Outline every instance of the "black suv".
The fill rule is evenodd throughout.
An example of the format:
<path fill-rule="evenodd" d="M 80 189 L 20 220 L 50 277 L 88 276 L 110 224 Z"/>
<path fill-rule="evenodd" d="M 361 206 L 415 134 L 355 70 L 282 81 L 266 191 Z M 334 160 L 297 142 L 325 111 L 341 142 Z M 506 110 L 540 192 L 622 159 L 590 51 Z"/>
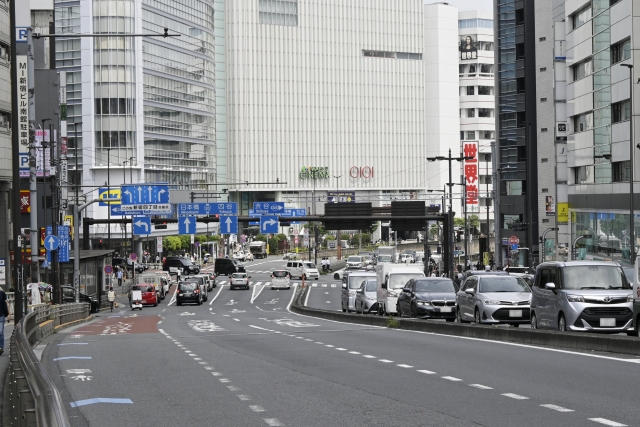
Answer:
<path fill-rule="evenodd" d="M 100 305 L 98 299 L 93 296 L 85 295 L 87 294 L 79 293 L 79 302 L 84 303 L 90 303 L 90 313 L 98 313 L 100 310 Z M 70 286 L 62 286 L 63 303 L 75 303 L 75 289 Z"/>
<path fill-rule="evenodd" d="M 191 260 L 185 257 L 171 256 L 172 257 L 167 257 L 163 265 L 163 271 L 170 271 L 169 268 L 173 267 L 182 269 L 184 275 L 195 275 L 200 273 L 200 268 L 196 265 L 191 262 Z"/>

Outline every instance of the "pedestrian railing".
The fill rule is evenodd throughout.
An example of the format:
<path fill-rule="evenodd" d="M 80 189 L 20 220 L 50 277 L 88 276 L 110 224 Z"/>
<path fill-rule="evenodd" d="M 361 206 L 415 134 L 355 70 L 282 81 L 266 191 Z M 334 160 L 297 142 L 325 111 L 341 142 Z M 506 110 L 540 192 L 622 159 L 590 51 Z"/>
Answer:
<path fill-rule="evenodd" d="M 56 326 L 84 318 L 89 316 L 90 307 L 88 303 L 79 303 L 50 306 L 45 304 L 32 306 L 31 312 L 21 319 L 17 324 L 10 339 L 9 387 L 5 391 L 9 393 L 9 407 L 4 409 L 10 411 L 11 426 L 18 427 L 28 426 L 49 427 L 71 427 L 61 396 L 55 385 L 34 353 L 32 347 L 42 338 L 47 335 L 42 334 L 42 325 L 51 326 L 46 329 L 52 333 Z"/>

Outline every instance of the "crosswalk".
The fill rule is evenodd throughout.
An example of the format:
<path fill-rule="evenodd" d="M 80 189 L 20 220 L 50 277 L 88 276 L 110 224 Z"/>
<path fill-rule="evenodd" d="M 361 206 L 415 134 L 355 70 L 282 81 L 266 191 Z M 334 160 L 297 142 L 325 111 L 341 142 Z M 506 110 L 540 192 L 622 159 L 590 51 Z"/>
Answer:
<path fill-rule="evenodd" d="M 310 284 L 311 287 L 334 288 L 338 287 L 338 285 L 334 283 L 314 283 Z M 271 282 L 264 282 L 258 281 L 260 282 L 249 282 L 250 286 L 271 286 Z M 215 283 L 222 286 L 227 285 L 230 283 L 227 281 L 221 281 Z M 300 286 L 302 282 L 291 282 L 291 286 Z"/>

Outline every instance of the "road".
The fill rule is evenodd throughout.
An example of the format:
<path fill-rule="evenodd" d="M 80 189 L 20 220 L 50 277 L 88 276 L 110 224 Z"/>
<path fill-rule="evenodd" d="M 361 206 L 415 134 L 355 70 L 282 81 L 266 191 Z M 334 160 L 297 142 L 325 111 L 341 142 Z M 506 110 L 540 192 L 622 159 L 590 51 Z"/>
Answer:
<path fill-rule="evenodd" d="M 74 426 L 167 426 L 176 424 L 230 426 L 360 426 L 368 424 L 390 426 L 526 426 L 554 425 L 571 426 L 640 426 L 635 389 L 640 370 L 640 360 L 618 355 L 574 352 L 334 322 L 293 314 L 287 310 L 295 291 L 271 290 L 268 285 L 268 271 L 285 265 L 280 258 L 245 263 L 253 284 L 249 291 L 230 289 L 222 284 L 209 295 L 209 301 L 200 306 L 178 306 L 167 298 L 161 305 L 133 312 L 126 307 L 110 313 L 102 313 L 93 321 L 58 333 L 50 338 L 42 356 L 43 364 L 59 386 Z M 338 281 L 319 279 L 308 301 L 339 310 L 339 286 L 330 287 Z"/>

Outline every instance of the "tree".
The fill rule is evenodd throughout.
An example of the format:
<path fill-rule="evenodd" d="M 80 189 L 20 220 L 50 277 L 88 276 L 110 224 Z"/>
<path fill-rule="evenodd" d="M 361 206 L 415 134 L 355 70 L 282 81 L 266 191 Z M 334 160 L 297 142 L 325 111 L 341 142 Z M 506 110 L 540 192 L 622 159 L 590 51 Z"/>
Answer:
<path fill-rule="evenodd" d="M 169 253 L 177 251 L 181 249 L 181 245 L 182 243 L 179 237 L 175 236 L 168 236 L 163 238 L 163 245 Z"/>
<path fill-rule="evenodd" d="M 342 233 L 340 238 L 345 241 L 349 241 L 351 237 L 350 236 L 350 235 L 346 233 Z"/>
<path fill-rule="evenodd" d="M 216 235 L 213 235 L 208 237 L 208 241 L 213 242 L 219 242 L 220 240 L 220 236 Z"/>
<path fill-rule="evenodd" d="M 434 239 L 439 235 L 440 231 L 440 229 L 438 225 L 436 224 L 432 224 L 430 228 L 430 230 L 431 238 Z"/>
<path fill-rule="evenodd" d="M 468 217 L 468 224 L 472 227 L 479 228 L 480 226 L 480 220 L 478 215 L 473 214 Z"/>
<path fill-rule="evenodd" d="M 255 242 L 256 241 L 268 242 L 267 241 L 268 239 L 266 235 L 262 234 L 259 234 L 254 237 Z"/>
<path fill-rule="evenodd" d="M 349 244 L 353 246 L 358 245 L 360 242 L 360 236 L 362 236 L 362 245 L 369 245 L 371 242 L 371 235 L 367 233 L 363 233 L 361 234 L 354 234 L 352 238 L 350 239 Z"/>
<path fill-rule="evenodd" d="M 464 219 L 462 218 L 455 217 L 454 220 L 454 227 L 464 227 L 465 223 Z"/>
<path fill-rule="evenodd" d="M 189 235 L 180 235 L 179 238 L 181 242 L 181 245 L 179 249 L 186 250 L 188 250 L 191 246 L 191 236 Z"/>

